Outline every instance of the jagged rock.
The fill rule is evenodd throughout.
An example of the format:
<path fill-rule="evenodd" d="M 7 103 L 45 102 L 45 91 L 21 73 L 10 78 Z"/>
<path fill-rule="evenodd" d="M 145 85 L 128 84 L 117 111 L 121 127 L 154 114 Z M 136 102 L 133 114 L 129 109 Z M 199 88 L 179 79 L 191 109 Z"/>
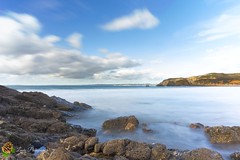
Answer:
<path fill-rule="evenodd" d="M 142 143 L 131 141 L 126 147 L 126 157 L 132 160 L 149 160 L 151 156 L 151 150 L 149 146 L 150 145 L 148 145 L 144 143 Z"/>
<path fill-rule="evenodd" d="M 129 131 L 135 130 L 138 127 L 139 123 L 139 122 L 135 116 L 129 116 L 127 117 L 119 117 L 115 119 L 111 119 L 104 122 L 102 126 L 103 129 L 106 130 L 112 130 Z"/>
<path fill-rule="evenodd" d="M 101 143 L 97 143 L 96 145 L 95 143 L 94 150 L 95 153 L 99 153 L 101 151 L 102 145 Z"/>
<path fill-rule="evenodd" d="M 92 107 L 91 106 L 84 103 L 75 102 L 73 103 L 69 102 L 64 99 L 60 98 L 61 97 L 52 96 L 51 98 L 56 101 L 56 108 L 63 111 L 82 111 L 92 109 Z"/>
<path fill-rule="evenodd" d="M 96 136 L 97 130 L 95 129 L 88 129 L 84 128 L 81 132 L 82 134 L 92 137 L 92 136 Z"/>
<path fill-rule="evenodd" d="M 43 107 L 43 106 L 46 107 L 51 107 L 49 108 L 55 107 L 57 103 L 56 102 L 56 101 L 47 95 L 43 93 L 39 92 L 24 92 L 21 94 L 16 96 L 16 99 L 23 101 L 30 102 L 37 104 Z"/>
<path fill-rule="evenodd" d="M 204 125 L 200 123 L 193 123 L 189 125 L 189 127 L 195 129 L 200 128 L 204 128 Z"/>
<path fill-rule="evenodd" d="M 112 140 L 105 143 L 103 149 L 103 154 L 111 156 L 115 156 L 116 155 L 121 156 L 125 154 L 126 146 L 128 145 L 130 141 L 126 139 L 123 139 L 119 140 Z"/>
<path fill-rule="evenodd" d="M 129 160 L 129 159 L 123 156 L 114 156 L 113 160 Z"/>
<path fill-rule="evenodd" d="M 193 150 L 189 152 L 183 154 L 182 158 L 185 160 L 223 160 L 222 156 L 217 152 L 204 148 L 200 148 L 200 149 Z"/>
<path fill-rule="evenodd" d="M 91 137 L 87 139 L 85 143 L 85 149 L 87 152 L 91 152 L 94 151 L 95 144 L 99 143 L 98 142 L 98 138 L 96 137 Z"/>
<path fill-rule="evenodd" d="M 71 153 L 62 147 L 60 147 L 56 149 L 49 153 L 49 151 L 42 152 L 37 158 L 39 160 L 74 160 L 74 157 L 70 154 Z"/>
<path fill-rule="evenodd" d="M 234 152 L 236 153 L 232 153 L 230 156 L 231 160 L 240 160 L 240 152 Z"/>
<path fill-rule="evenodd" d="M 159 144 L 155 144 L 152 149 L 151 154 L 151 159 L 154 160 L 168 160 L 170 156 L 170 153 L 167 149 L 165 145 Z"/>
<path fill-rule="evenodd" d="M 84 148 L 85 143 L 88 139 L 89 137 L 85 135 L 80 135 L 78 136 L 72 136 L 65 139 L 61 141 L 61 145 L 62 143 L 64 147 L 69 151 L 76 151 L 83 150 Z"/>
<path fill-rule="evenodd" d="M 89 105 L 85 103 L 81 103 L 76 101 L 73 103 L 74 105 L 86 110 L 92 109 L 92 106 Z M 76 107 L 76 109 L 77 109 L 77 108 Z"/>
<path fill-rule="evenodd" d="M 92 157 L 88 155 L 85 155 L 81 157 L 77 160 L 100 160 L 94 157 Z"/>
<path fill-rule="evenodd" d="M 70 129 L 70 125 L 67 124 L 63 122 L 57 122 L 55 123 L 54 123 L 50 126 L 48 127 L 47 132 L 50 133 L 63 133 L 63 134 L 68 132 Z"/>
<path fill-rule="evenodd" d="M 217 143 L 221 144 L 228 143 L 240 143 L 240 127 L 238 126 L 229 127 L 225 126 L 216 126 L 214 127 L 205 127 L 205 133 L 209 136 L 211 143 Z"/>

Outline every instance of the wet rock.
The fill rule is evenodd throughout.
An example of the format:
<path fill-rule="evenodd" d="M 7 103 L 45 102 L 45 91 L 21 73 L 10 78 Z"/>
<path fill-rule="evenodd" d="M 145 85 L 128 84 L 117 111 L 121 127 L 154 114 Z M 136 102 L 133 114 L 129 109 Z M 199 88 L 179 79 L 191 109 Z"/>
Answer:
<path fill-rule="evenodd" d="M 78 107 L 84 110 L 94 109 L 92 108 L 93 107 L 85 103 L 81 103 L 76 101 L 73 103 L 75 106 L 75 109 L 78 109 L 76 107 Z"/>
<path fill-rule="evenodd" d="M 155 144 L 152 149 L 151 154 L 151 159 L 154 160 L 168 160 L 170 156 L 170 153 L 167 149 L 165 145 L 159 144 Z"/>
<path fill-rule="evenodd" d="M 85 143 L 85 149 L 87 152 L 91 152 L 94 151 L 95 144 L 99 143 L 98 142 L 98 138 L 96 137 L 91 137 L 87 139 Z"/>
<path fill-rule="evenodd" d="M 40 154 L 37 158 L 39 160 L 46 160 L 44 159 L 51 160 L 74 160 L 74 157 L 70 154 L 71 153 L 62 147 L 60 147 L 56 149 L 49 153 L 48 153 L 49 151 L 44 152 Z"/>
<path fill-rule="evenodd" d="M 79 160 L 100 160 L 94 157 L 92 157 L 88 155 L 85 155 L 81 157 L 80 156 Z"/>
<path fill-rule="evenodd" d="M 103 154 L 111 156 L 115 156 L 116 155 L 121 156 L 125 154 L 126 147 L 129 143 L 130 141 L 126 139 L 122 139 L 118 140 L 112 140 L 105 143 L 103 147 Z"/>
<path fill-rule="evenodd" d="M 63 111 L 82 111 L 91 109 L 93 108 L 89 105 L 84 103 L 75 102 L 73 103 L 66 101 L 66 100 L 59 97 L 54 96 L 52 97 L 51 98 L 56 101 L 56 108 Z"/>
<path fill-rule="evenodd" d="M 62 143 L 64 147 L 69 151 L 82 151 L 84 148 L 85 143 L 88 139 L 89 137 L 85 135 L 81 135 L 77 136 L 72 136 L 65 139 L 61 141 L 61 145 Z"/>
<path fill-rule="evenodd" d="M 95 153 L 99 153 L 101 151 L 102 145 L 101 143 L 97 143 L 96 145 L 95 143 L 94 150 Z"/>
<path fill-rule="evenodd" d="M 50 108 L 55 107 L 57 103 L 56 102 L 56 101 L 47 95 L 43 93 L 39 92 L 24 92 L 21 94 L 16 96 L 16 99 L 23 101 L 31 102 L 37 104 L 41 106 L 49 107 Z"/>
<path fill-rule="evenodd" d="M 63 133 L 63 134 L 68 132 L 70 129 L 70 125 L 67 124 L 63 122 L 57 122 L 55 123 L 54 123 L 50 126 L 48 127 L 47 132 L 50 133 Z"/>
<path fill-rule="evenodd" d="M 19 160 L 31 160 L 36 158 L 32 155 L 34 154 L 29 153 L 25 150 L 21 150 L 16 156 L 16 159 Z"/>
<path fill-rule="evenodd" d="M 222 156 L 217 152 L 204 148 L 200 148 L 200 149 L 193 150 L 189 152 L 183 154 L 182 158 L 185 160 L 223 160 Z"/>
<path fill-rule="evenodd" d="M 95 129 L 88 129 L 84 128 L 81 132 L 83 134 L 91 137 L 96 136 L 97 130 Z"/>
<path fill-rule="evenodd" d="M 236 153 L 232 153 L 230 156 L 231 160 L 240 160 L 240 152 L 234 152 Z"/>
<path fill-rule="evenodd" d="M 151 150 L 149 146 L 150 145 L 148 145 L 144 143 L 142 143 L 131 141 L 126 147 L 126 157 L 132 160 L 149 160 L 151 156 Z"/>
<path fill-rule="evenodd" d="M 204 125 L 200 123 L 193 123 L 189 125 L 189 127 L 195 129 L 204 128 Z"/>
<path fill-rule="evenodd" d="M 214 127 L 205 127 L 205 133 L 209 136 L 211 143 L 225 144 L 228 143 L 240 143 L 240 127 L 238 126 L 229 127 L 225 126 L 218 126 Z"/>
<path fill-rule="evenodd" d="M 113 160 L 129 160 L 129 159 L 123 156 L 114 156 Z"/>
<path fill-rule="evenodd" d="M 153 130 L 149 128 L 148 124 L 144 123 L 142 123 L 142 131 L 145 133 L 152 133 L 153 131 Z"/>
<path fill-rule="evenodd" d="M 102 126 L 103 129 L 106 130 L 113 130 L 128 131 L 132 131 L 136 129 L 138 127 L 139 123 L 139 122 L 135 116 L 130 116 L 126 117 L 119 117 L 115 119 L 111 119 L 104 122 Z"/>

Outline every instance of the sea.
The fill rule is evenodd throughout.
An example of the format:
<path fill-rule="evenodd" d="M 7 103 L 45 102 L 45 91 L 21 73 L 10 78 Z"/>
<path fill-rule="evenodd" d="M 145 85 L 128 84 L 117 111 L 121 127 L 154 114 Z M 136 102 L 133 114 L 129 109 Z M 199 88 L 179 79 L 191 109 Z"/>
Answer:
<path fill-rule="evenodd" d="M 236 151 L 240 151 L 240 145 L 235 144 L 227 145 L 215 145 L 210 143 L 208 138 L 203 129 L 192 129 L 188 127 L 192 123 L 201 123 L 207 126 L 240 126 L 240 87 L 159 87 L 153 86 L 147 87 L 144 85 L 81 85 L 77 86 L 9 86 L 20 91 L 37 91 L 45 93 L 51 96 L 57 96 L 65 99 L 71 102 L 77 101 L 87 103 L 95 109 L 84 112 L 73 112 L 74 116 L 67 119 L 68 123 L 79 125 L 86 128 L 94 128 L 98 130 L 97 135 L 102 142 L 118 138 L 127 138 L 141 142 L 165 144 L 169 149 L 190 150 L 201 148 L 208 148 L 216 151 L 222 154 L 224 159 L 228 159 L 229 155 Z M 135 132 L 129 133 L 116 133 L 112 134 L 106 133 L 101 129 L 102 124 L 105 120 L 122 116 L 128 116 L 133 114 L 139 119 L 140 125 L 145 122 L 152 131 L 151 133 L 146 133 L 139 129 Z"/>

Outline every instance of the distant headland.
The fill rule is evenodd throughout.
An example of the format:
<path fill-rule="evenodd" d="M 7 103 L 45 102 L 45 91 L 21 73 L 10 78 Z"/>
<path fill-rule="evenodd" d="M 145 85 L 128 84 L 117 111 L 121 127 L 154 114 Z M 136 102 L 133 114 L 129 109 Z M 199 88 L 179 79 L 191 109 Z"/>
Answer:
<path fill-rule="evenodd" d="M 186 78 L 171 78 L 163 80 L 162 82 L 157 85 L 158 86 L 235 86 L 239 85 L 240 87 L 240 73 L 224 74 L 226 73 L 211 73 L 207 74 L 198 76 L 194 76 Z"/>

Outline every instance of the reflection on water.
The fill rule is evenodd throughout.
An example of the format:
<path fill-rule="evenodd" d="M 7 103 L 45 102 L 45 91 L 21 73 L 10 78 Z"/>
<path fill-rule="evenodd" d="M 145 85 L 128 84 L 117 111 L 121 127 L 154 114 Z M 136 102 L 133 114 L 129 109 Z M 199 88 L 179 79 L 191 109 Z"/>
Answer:
<path fill-rule="evenodd" d="M 104 141 L 115 138 L 127 138 L 150 143 L 161 143 L 166 144 L 168 148 L 187 149 L 193 149 L 203 147 L 210 148 L 217 151 L 226 156 L 235 151 L 240 150 L 240 145 L 214 145 L 210 144 L 203 131 L 198 129 L 189 129 L 188 124 L 198 122 L 208 126 L 225 125 L 231 126 L 235 125 L 240 126 L 240 103 L 239 98 L 240 92 L 240 88 L 236 87 L 196 87 L 174 88 L 139 87 L 137 88 L 132 88 L 116 89 L 112 88 L 102 89 L 78 89 L 73 90 L 69 89 L 63 90 L 44 90 L 44 92 L 50 95 L 56 95 L 64 98 L 70 101 L 81 101 L 89 104 L 93 106 L 95 110 L 83 113 L 76 113 L 78 118 L 69 119 L 69 123 L 79 124 L 87 128 L 95 128 L 99 130 L 98 135 L 101 141 Z M 154 132 L 146 134 L 140 129 L 135 132 L 135 134 L 104 134 L 101 130 L 101 124 L 107 119 L 127 115 L 134 115 L 139 119 L 140 123 L 147 123 Z"/>

